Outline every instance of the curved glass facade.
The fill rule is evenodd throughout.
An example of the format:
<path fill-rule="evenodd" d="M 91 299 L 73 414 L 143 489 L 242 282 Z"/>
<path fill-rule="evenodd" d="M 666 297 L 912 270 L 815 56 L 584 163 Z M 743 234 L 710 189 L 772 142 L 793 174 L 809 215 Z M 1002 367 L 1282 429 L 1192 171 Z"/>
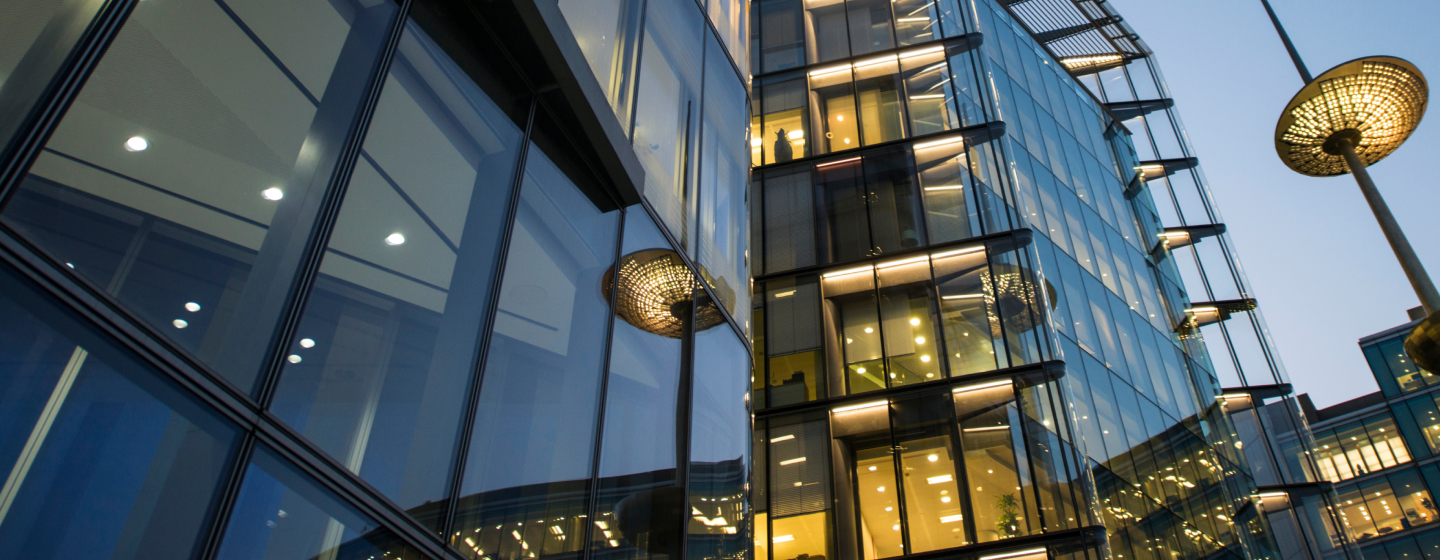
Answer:
<path fill-rule="evenodd" d="M 751 426 L 747 329 L 749 302 L 747 129 L 748 3 L 718 0 L 562 5 L 547 17 L 534 3 L 481 4 L 448 0 L 388 1 L 123 0 L 25 4 L 22 17 L 0 25 L 0 99 L 4 154 L 0 196 L 0 543 L 26 558 L 367 559 L 745 559 L 750 549 Z M 584 105 L 585 90 L 623 91 L 597 106 Z M 623 142 L 597 146 L 603 127 L 624 128 Z M 623 31 L 588 35 L 607 20 Z M 588 17 L 571 29 L 576 9 Z"/>

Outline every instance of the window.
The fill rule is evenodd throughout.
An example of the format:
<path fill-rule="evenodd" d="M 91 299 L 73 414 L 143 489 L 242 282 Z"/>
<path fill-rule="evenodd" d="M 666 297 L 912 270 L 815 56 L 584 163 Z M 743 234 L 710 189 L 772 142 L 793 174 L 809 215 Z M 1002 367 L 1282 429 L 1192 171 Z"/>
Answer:
<path fill-rule="evenodd" d="M 863 141 L 864 146 L 900 139 L 907 137 L 906 126 L 905 105 L 900 102 L 906 85 L 901 74 L 897 55 L 891 55 L 875 59 L 859 61 L 853 64 L 856 96 L 858 101 Z M 853 146 L 847 144 L 844 148 L 834 147 L 835 151 Z"/>
<path fill-rule="evenodd" d="M 815 154 L 824 154 L 861 147 L 856 109 L 855 89 L 851 72 L 851 65 L 845 64 L 840 66 L 820 68 L 809 72 L 810 108 L 816 144 L 812 147 Z M 871 101 L 876 100 L 872 92 Z"/>
<path fill-rule="evenodd" d="M 231 467 L 238 430 L 206 410 L 205 406 L 79 321 L 4 267 L 0 268 L 0 364 L 0 419 L 0 471 L 8 475 L 0 490 L 0 544 L 14 556 L 44 560 L 85 557 L 131 560 L 198 555 L 214 513 L 215 497 Z"/>
<path fill-rule="evenodd" d="M 689 0 L 655 0 L 647 3 L 644 43 L 644 54 L 641 58 L 632 147 L 645 170 L 644 195 L 682 247 L 688 247 L 694 226 L 694 192 L 696 155 L 700 132 L 703 37 L 707 34 L 703 16 Z M 714 85 L 717 90 L 724 86 Z"/>
<path fill-rule="evenodd" d="M 220 560 L 259 560 L 267 558 L 305 558 L 328 557 L 338 560 L 360 560 L 378 556 L 403 560 L 424 560 L 426 556 L 406 544 L 374 520 L 341 501 L 265 447 L 259 446 L 253 455 L 216 556 Z"/>
<path fill-rule="evenodd" d="M 1316 430 L 1314 434 L 1317 447 L 1314 454 L 1322 477 L 1333 482 L 1352 478 L 1411 461 L 1403 439 L 1390 414 L 1384 414 L 1349 423 L 1331 430 Z"/>
<path fill-rule="evenodd" d="M 768 356 L 769 406 L 778 406 L 822 399 L 827 396 L 821 345 L 821 323 L 819 297 L 819 285 L 814 275 L 772 280 L 766 283 L 763 294 L 768 307 L 767 341 L 766 348 L 755 350 Z"/>
<path fill-rule="evenodd" d="M 957 128 L 959 123 L 954 110 L 955 102 L 949 68 L 946 62 L 943 46 L 911 52 L 899 58 L 903 74 L 910 129 L 913 135 L 923 135 Z"/>
<path fill-rule="evenodd" d="M 640 0 L 561 0 L 558 4 L 593 73 L 621 123 L 629 123 L 634 85 L 634 69 L 639 53 L 639 40 L 644 2 Z M 624 127 L 628 135 L 629 127 Z"/>
<path fill-rule="evenodd" d="M 752 9 L 759 12 L 759 51 L 751 55 L 759 58 L 761 72 L 771 72 L 800 67 L 806 64 L 805 54 L 806 28 L 811 25 L 811 14 L 803 9 L 801 0 L 755 0 Z"/>
<path fill-rule="evenodd" d="M 702 276 L 717 296 L 720 305 L 736 316 L 750 308 L 749 232 L 747 214 L 749 207 L 749 175 L 744 150 L 745 129 L 742 125 L 745 113 L 746 99 L 744 85 L 734 78 L 733 70 L 716 40 L 707 33 L 706 84 L 699 186 L 700 190 L 698 251 L 692 252 L 697 258 Z"/>
<path fill-rule="evenodd" d="M 767 440 L 761 442 L 762 451 L 756 451 L 756 457 L 767 457 L 770 531 L 768 545 L 775 560 L 793 560 L 806 557 L 834 558 L 831 539 L 832 531 L 829 439 L 826 418 L 822 412 L 777 417 L 768 420 Z M 757 551 L 756 560 L 763 560 L 764 551 Z M 757 542 L 761 532 L 757 530 Z"/>
<path fill-rule="evenodd" d="M 4 26 L 0 31 L 0 107 L 6 107 L 0 118 L 0 149 L 5 148 L 11 138 L 23 125 L 35 103 L 41 98 L 77 42 L 104 4 L 96 2 L 72 3 L 56 0 L 16 1 L 5 1 L 0 8 L 6 15 Z"/>
<path fill-rule="evenodd" d="M 1406 355 L 1403 346 L 1404 336 L 1397 336 L 1362 348 L 1374 375 L 1387 396 L 1392 396 L 1416 391 L 1440 383 L 1440 377 L 1419 367 Z"/>
<path fill-rule="evenodd" d="M 522 132 L 442 49 L 431 34 L 453 41 L 454 31 L 411 21 L 407 24 L 315 281 L 295 335 L 284 352 L 288 357 L 270 409 L 347 468 L 365 479 L 406 509 L 447 498 L 450 465 L 472 378 L 515 178 Z"/>
<path fill-rule="evenodd" d="M 696 333 L 694 344 L 691 435 L 690 439 L 689 502 L 691 518 L 688 524 L 690 539 L 687 554 L 693 559 L 742 557 L 749 544 L 746 532 L 749 523 L 746 491 L 750 470 L 750 416 L 745 397 L 748 387 L 743 372 L 750 369 L 745 347 L 726 324 Z"/>
<path fill-rule="evenodd" d="M 530 146 L 489 345 L 455 522 L 458 539 L 450 544 L 465 550 L 471 537 L 488 554 L 502 560 L 520 559 L 530 552 L 519 546 L 508 528 L 496 529 L 503 522 L 524 524 L 520 533 L 547 553 L 578 552 L 583 545 L 584 520 L 575 516 L 587 515 L 607 326 L 611 311 L 601 289 L 614 262 L 620 210 L 595 206 L 538 146 Z M 525 506 L 515 505 L 516 495 L 525 497 Z M 557 519 L 567 521 L 553 530 Z"/>
<path fill-rule="evenodd" d="M 808 110 L 806 82 L 801 76 L 781 76 L 762 81 L 757 88 L 763 109 L 763 133 L 752 139 L 752 144 L 764 149 L 764 164 L 782 163 L 794 159 L 811 155 L 812 143 L 806 139 L 810 126 L 810 114 Z"/>
<path fill-rule="evenodd" d="M 324 187 L 329 183 L 393 22 L 398 7 L 390 1 L 373 2 L 342 14 L 334 3 L 316 0 L 277 3 L 235 2 L 228 12 L 219 3 L 200 0 L 137 4 L 2 215 L 7 223 L 246 392 L 251 390 L 270 348 L 273 328 L 286 308 L 294 273 L 308 242 Z"/>

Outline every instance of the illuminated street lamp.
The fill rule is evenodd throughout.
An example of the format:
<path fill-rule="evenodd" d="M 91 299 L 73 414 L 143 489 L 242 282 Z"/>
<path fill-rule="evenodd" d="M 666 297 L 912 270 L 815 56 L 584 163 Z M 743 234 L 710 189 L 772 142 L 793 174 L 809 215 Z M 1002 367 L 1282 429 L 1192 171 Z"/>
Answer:
<path fill-rule="evenodd" d="M 1352 173 L 1427 315 L 1406 339 L 1405 350 L 1418 365 L 1433 372 L 1440 368 L 1440 294 L 1365 168 L 1389 156 L 1413 133 L 1423 117 L 1428 99 L 1428 86 L 1421 72 L 1410 62 L 1394 57 L 1375 56 L 1348 61 L 1312 79 L 1267 0 L 1261 0 L 1306 85 L 1289 102 L 1277 123 L 1274 140 L 1278 156 L 1289 168 L 1304 175 L 1326 177 Z"/>

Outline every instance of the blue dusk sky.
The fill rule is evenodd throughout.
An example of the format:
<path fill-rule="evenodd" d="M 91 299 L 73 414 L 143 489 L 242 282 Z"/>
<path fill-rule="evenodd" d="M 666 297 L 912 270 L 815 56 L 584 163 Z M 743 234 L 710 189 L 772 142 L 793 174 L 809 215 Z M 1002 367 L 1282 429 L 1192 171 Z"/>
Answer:
<path fill-rule="evenodd" d="M 1406 310 L 1419 304 L 1351 176 L 1313 179 L 1288 170 L 1278 158 L 1273 145 L 1274 126 L 1282 109 L 1303 84 L 1258 0 L 1109 0 L 1155 53 L 1247 275 L 1297 392 L 1309 393 L 1319 408 L 1378 390 L 1357 345 L 1358 338 L 1408 322 Z M 1354 58 L 1383 54 L 1408 59 L 1440 85 L 1440 2 L 1413 0 L 1272 0 L 1272 4 L 1313 76 Z M 1440 117 L 1433 111 L 1403 147 L 1369 171 L 1423 262 L 1440 278 Z"/>

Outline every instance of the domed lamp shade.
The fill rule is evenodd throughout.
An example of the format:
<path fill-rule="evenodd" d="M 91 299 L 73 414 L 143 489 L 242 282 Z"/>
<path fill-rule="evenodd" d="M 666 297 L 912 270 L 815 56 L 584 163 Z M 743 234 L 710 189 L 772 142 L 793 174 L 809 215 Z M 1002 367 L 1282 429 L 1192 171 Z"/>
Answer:
<path fill-rule="evenodd" d="M 602 293 L 608 300 L 615 289 L 614 305 L 617 315 L 632 326 L 657 335 L 678 339 L 683 338 L 694 304 L 695 293 L 700 286 L 694 275 L 676 252 L 666 249 L 647 249 L 625 255 L 620 259 L 618 279 L 613 268 L 606 272 L 602 281 Z M 723 317 L 714 303 L 706 302 L 693 312 L 693 327 L 695 331 L 707 329 L 723 322 Z"/>
<path fill-rule="evenodd" d="M 1349 61 L 1329 70 L 1309 83 L 1297 93 L 1284 110 L 1275 130 L 1275 146 L 1280 159 L 1293 170 L 1305 175 L 1321 177 L 1341 175 L 1350 172 L 1339 145 L 1342 140 L 1350 142 L 1360 160 L 1368 167 L 1391 154 L 1413 133 L 1425 113 L 1428 97 L 1428 85 L 1422 73 L 1411 63 L 1400 58 L 1377 56 Z"/>

